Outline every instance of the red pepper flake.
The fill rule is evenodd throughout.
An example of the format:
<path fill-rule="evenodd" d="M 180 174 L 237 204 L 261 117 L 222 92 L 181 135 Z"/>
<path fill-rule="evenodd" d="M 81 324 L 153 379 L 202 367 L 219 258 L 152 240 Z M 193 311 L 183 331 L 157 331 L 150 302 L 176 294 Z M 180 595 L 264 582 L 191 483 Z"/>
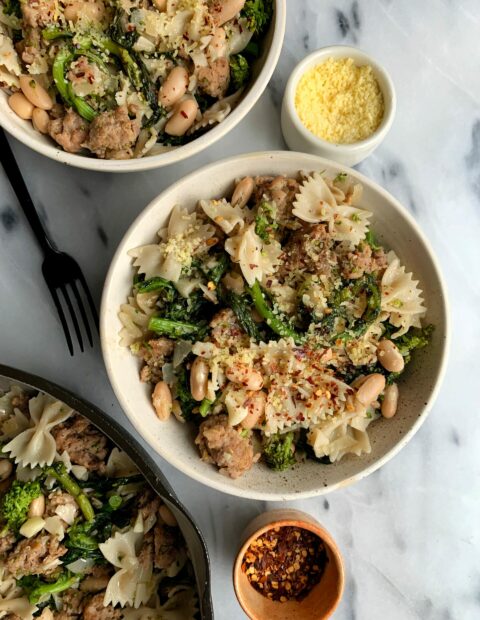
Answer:
<path fill-rule="evenodd" d="M 308 530 L 291 526 L 284 526 L 269 530 L 251 543 L 244 556 L 242 563 L 242 569 L 252 586 L 264 596 L 275 601 L 286 602 L 290 600 L 300 601 L 306 597 L 314 586 L 319 583 L 328 562 L 328 558 L 323 541 L 313 533 Z"/>
<path fill-rule="evenodd" d="M 185 118 L 188 118 L 188 116 L 184 110 L 182 110 L 180 111 L 181 115 Z"/>

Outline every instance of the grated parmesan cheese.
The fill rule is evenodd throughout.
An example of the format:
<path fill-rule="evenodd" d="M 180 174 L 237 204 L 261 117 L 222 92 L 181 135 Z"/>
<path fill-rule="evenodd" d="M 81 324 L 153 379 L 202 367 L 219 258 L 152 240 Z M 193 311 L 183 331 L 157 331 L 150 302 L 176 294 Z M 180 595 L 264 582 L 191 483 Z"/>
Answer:
<path fill-rule="evenodd" d="M 384 114 L 384 98 L 378 82 L 373 73 L 372 67 L 368 65 L 356 66 L 351 58 L 336 59 L 330 58 L 325 62 L 310 69 L 302 76 L 297 87 L 295 99 L 295 106 L 300 119 L 306 128 L 318 137 L 332 143 L 343 144 L 350 144 L 368 138 L 379 126 Z"/>

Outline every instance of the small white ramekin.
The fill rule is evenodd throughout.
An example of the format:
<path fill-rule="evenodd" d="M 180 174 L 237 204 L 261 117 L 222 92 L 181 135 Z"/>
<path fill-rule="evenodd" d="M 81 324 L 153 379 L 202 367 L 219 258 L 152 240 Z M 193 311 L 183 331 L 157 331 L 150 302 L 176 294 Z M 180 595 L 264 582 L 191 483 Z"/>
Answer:
<path fill-rule="evenodd" d="M 284 139 L 291 150 L 304 152 L 325 157 L 347 166 L 354 166 L 367 157 L 376 149 L 386 136 L 393 122 L 396 108 L 396 96 L 393 83 L 387 71 L 373 59 L 362 51 L 350 46 L 330 46 L 315 51 L 302 60 L 294 69 L 287 83 L 282 104 L 281 123 Z M 306 71 L 326 61 L 329 58 L 352 58 L 357 65 L 370 65 L 382 91 L 384 98 L 384 115 L 380 125 L 376 131 L 366 139 L 352 144 L 335 144 L 322 139 L 316 136 L 304 126 L 297 113 L 295 105 L 295 96 L 299 80 Z"/>

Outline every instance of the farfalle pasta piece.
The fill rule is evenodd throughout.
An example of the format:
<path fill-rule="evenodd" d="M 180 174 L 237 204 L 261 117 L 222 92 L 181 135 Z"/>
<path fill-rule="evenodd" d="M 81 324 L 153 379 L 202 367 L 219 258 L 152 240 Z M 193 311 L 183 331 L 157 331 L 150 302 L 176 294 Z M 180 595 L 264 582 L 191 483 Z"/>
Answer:
<path fill-rule="evenodd" d="M 53 427 L 63 422 L 71 415 L 73 410 L 63 403 L 43 394 L 39 395 L 29 400 L 29 412 L 34 426 L 25 430 L 5 445 L 3 451 L 8 454 L 18 463 L 32 467 L 49 465 L 53 463 L 56 453 L 56 447 L 55 440 L 50 432 Z"/>
<path fill-rule="evenodd" d="M 191 212 L 177 205 L 173 208 L 167 228 L 159 232 L 162 241 L 158 245 L 152 244 L 138 247 L 128 252 L 134 259 L 134 266 L 138 268 L 139 273 L 144 274 L 147 279 L 155 276 L 159 276 L 176 283 L 180 278 L 183 269 L 189 267 L 194 256 L 207 249 L 207 241 L 213 237 L 215 230 L 213 226 L 200 220 L 195 212 Z"/>
<path fill-rule="evenodd" d="M 422 291 L 418 286 L 419 282 L 414 280 L 412 273 L 407 273 L 394 252 L 390 251 L 387 255 L 388 266 L 382 277 L 381 284 L 381 308 L 383 312 L 389 313 L 389 322 L 399 329 L 391 337 L 396 338 L 404 334 L 412 327 L 421 327 L 421 318 L 426 314 L 426 309 L 423 304 Z"/>
<path fill-rule="evenodd" d="M 123 326 L 119 333 L 121 346 L 129 346 L 137 341 L 142 340 L 148 330 L 148 323 L 151 316 L 155 313 L 156 309 L 155 305 L 158 298 L 157 293 L 151 292 L 149 293 L 138 293 L 134 296 L 128 298 L 128 303 L 121 305 L 118 316 Z"/>
<path fill-rule="evenodd" d="M 273 240 L 268 244 L 264 244 L 262 240 L 256 233 L 254 224 L 251 224 L 237 235 L 228 239 L 225 243 L 225 249 L 232 257 L 233 261 L 239 263 L 243 275 L 245 279 L 250 286 L 254 284 L 257 279 L 261 283 L 264 277 L 272 273 L 278 263 L 281 252 L 281 246 L 277 241 Z"/>
<path fill-rule="evenodd" d="M 334 208 L 333 219 L 329 224 L 333 238 L 337 241 L 346 241 L 356 246 L 364 239 L 369 227 L 369 219 L 373 214 L 369 211 L 346 205 L 341 205 Z"/>
<path fill-rule="evenodd" d="M 114 447 L 109 456 L 106 466 L 106 476 L 114 478 L 119 477 L 130 476 L 138 473 L 138 469 L 129 456 L 123 451 L 116 447 Z"/>
<path fill-rule="evenodd" d="M 34 614 L 38 611 L 38 607 L 29 603 L 28 599 L 25 595 L 24 597 L 15 598 L 0 600 L 0 613 L 3 617 L 3 612 L 8 612 L 8 615 L 12 614 L 15 617 L 21 618 L 23 620 L 34 620 Z"/>
<path fill-rule="evenodd" d="M 307 441 L 312 447 L 317 458 L 328 456 L 331 462 L 337 461 L 347 454 L 350 453 L 360 456 L 371 452 L 371 447 L 366 428 L 372 419 L 366 417 L 362 419 L 365 421 L 362 423 L 355 414 L 351 414 L 343 413 L 343 415 L 333 416 L 326 420 L 320 422 L 314 427 L 310 431 L 307 436 Z M 363 427 L 360 431 L 358 426 Z"/>
<path fill-rule="evenodd" d="M 224 198 L 220 200 L 202 200 L 198 203 L 208 217 L 214 221 L 226 234 L 230 234 L 235 228 L 242 229 L 248 219 L 249 210 L 238 206 L 233 206 Z"/>
<path fill-rule="evenodd" d="M 198 612 L 198 602 L 194 588 L 179 586 L 170 593 L 166 602 L 162 606 L 158 600 L 155 607 L 141 607 L 137 609 L 125 609 L 123 613 L 123 620 L 195 620 Z"/>
<path fill-rule="evenodd" d="M 109 605 L 125 607 L 126 605 L 137 608 L 147 603 L 155 590 L 156 580 L 153 576 L 153 564 L 146 556 L 141 563 L 136 550 L 143 537 L 143 526 L 139 527 L 137 525 L 125 532 L 117 532 L 105 542 L 100 544 L 99 548 L 105 559 L 118 569 L 109 581 L 105 592 L 104 605 Z"/>
<path fill-rule="evenodd" d="M 298 218 L 306 222 L 311 223 L 331 222 L 333 219 L 334 209 L 337 205 L 334 196 L 323 178 L 319 173 L 314 173 L 313 175 L 304 180 L 293 204 L 293 208 L 292 213 Z"/>

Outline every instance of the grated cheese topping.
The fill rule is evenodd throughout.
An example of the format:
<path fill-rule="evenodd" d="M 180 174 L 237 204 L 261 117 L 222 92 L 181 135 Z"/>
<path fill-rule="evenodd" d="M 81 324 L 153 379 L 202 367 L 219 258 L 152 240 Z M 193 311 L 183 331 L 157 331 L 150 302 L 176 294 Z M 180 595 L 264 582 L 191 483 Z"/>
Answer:
<path fill-rule="evenodd" d="M 351 144 L 367 138 L 375 132 L 381 123 L 384 113 L 384 97 L 371 66 L 356 66 L 352 58 L 335 59 L 331 58 L 322 63 L 306 71 L 300 80 L 296 90 L 295 103 L 296 110 L 304 126 L 316 136 L 332 143 L 343 144 Z"/>

